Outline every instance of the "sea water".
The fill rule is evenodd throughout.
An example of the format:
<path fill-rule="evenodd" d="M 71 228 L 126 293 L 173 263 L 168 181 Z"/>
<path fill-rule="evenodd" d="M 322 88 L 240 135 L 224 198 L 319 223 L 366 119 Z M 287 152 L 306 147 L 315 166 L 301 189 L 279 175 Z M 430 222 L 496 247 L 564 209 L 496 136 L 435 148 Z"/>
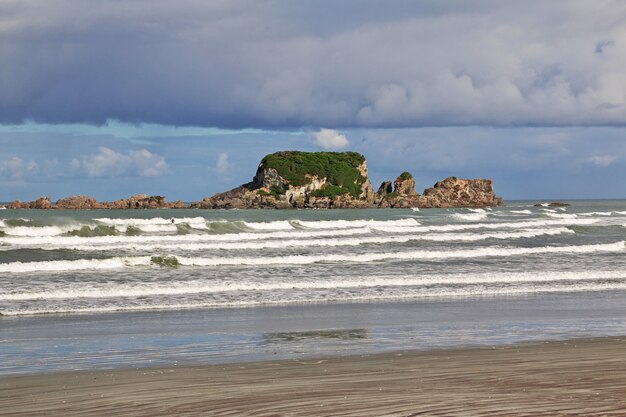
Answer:
<path fill-rule="evenodd" d="M 282 357 L 328 353 L 347 348 L 350 353 L 388 350 L 616 334 L 624 333 L 626 281 L 626 201 L 573 201 L 569 207 L 534 206 L 533 202 L 514 202 L 493 209 L 351 210 L 106 210 L 84 211 L 5 210 L 0 213 L 0 315 L 0 373 L 156 364 L 257 359 L 276 354 Z M 103 348 L 104 337 L 117 343 Z M 518 305 L 517 317 L 506 307 Z M 464 318 L 450 319 L 453 310 Z"/>

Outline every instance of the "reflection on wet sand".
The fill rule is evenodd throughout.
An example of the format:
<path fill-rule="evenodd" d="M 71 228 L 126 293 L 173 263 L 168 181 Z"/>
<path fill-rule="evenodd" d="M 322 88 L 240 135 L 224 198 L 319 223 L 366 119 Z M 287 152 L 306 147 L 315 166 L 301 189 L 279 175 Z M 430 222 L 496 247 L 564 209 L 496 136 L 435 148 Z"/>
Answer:
<path fill-rule="evenodd" d="M 263 333 L 263 337 L 267 343 L 276 343 L 298 341 L 310 339 L 338 339 L 342 340 L 359 339 L 364 339 L 368 338 L 368 330 L 363 328 L 357 329 L 326 329 L 302 331 L 286 332 Z"/>

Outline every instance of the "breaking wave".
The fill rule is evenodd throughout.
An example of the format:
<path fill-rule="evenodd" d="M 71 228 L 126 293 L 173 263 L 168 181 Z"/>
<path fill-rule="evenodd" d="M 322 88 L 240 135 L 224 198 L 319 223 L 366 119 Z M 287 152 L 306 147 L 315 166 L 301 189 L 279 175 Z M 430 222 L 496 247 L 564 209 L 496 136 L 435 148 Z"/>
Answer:
<path fill-rule="evenodd" d="M 561 227 L 549 229 L 530 229 L 513 232 L 461 233 L 430 233 L 418 235 L 382 236 L 343 237 L 337 236 L 331 239 L 323 238 L 301 239 L 270 239 L 261 241 L 257 240 L 236 242 L 195 242 L 183 243 L 179 241 L 137 244 L 121 243 L 113 245 L 91 244 L 81 244 L 62 246 L 49 245 L 41 249 L 50 250 L 67 249 L 85 251 L 103 251 L 116 250 L 139 251 L 150 251 L 166 249 L 175 249 L 187 251 L 214 250 L 234 250 L 274 248 L 279 249 L 286 249 L 296 247 L 326 247 L 354 246 L 372 244 L 405 243 L 413 241 L 457 242 L 469 242 L 493 239 L 503 240 L 529 238 L 541 236 L 553 236 L 561 234 L 572 234 L 576 231 Z"/>
<path fill-rule="evenodd" d="M 357 254 L 293 255 L 270 257 L 220 257 L 208 258 L 175 256 L 177 265 L 198 267 L 232 265 L 230 266 L 245 265 L 300 265 L 324 262 L 363 263 L 382 261 L 423 260 L 476 258 L 481 257 L 503 257 L 538 254 L 563 253 L 581 254 L 599 252 L 621 252 L 625 250 L 624 241 L 606 244 L 561 246 L 529 247 L 512 247 L 504 248 L 484 247 L 472 249 L 456 250 L 421 250 L 401 252 L 390 252 Z M 116 257 L 105 259 L 90 259 L 34 262 L 16 262 L 0 264 L 0 272 L 36 272 L 123 268 L 140 266 L 161 265 L 161 262 L 153 262 L 153 256 L 138 256 L 136 257 Z"/>
<path fill-rule="evenodd" d="M 626 271 L 545 271 L 540 274 L 524 272 L 518 273 L 451 274 L 433 274 L 400 276 L 346 277 L 333 277 L 329 279 L 315 279 L 288 281 L 277 279 L 262 283 L 248 280 L 222 280 L 215 282 L 208 280 L 190 280 L 178 282 L 132 283 L 101 283 L 92 285 L 87 288 L 81 285 L 74 285 L 68 288 L 60 289 L 51 288 L 45 291 L 19 292 L 0 294 L 0 300 L 10 300 L 14 301 L 44 299 L 114 298 L 207 293 L 217 293 L 233 291 L 262 291 L 304 289 L 317 289 L 420 286 L 437 284 L 454 285 L 473 284 L 550 283 L 564 281 L 598 281 L 626 279 Z"/>

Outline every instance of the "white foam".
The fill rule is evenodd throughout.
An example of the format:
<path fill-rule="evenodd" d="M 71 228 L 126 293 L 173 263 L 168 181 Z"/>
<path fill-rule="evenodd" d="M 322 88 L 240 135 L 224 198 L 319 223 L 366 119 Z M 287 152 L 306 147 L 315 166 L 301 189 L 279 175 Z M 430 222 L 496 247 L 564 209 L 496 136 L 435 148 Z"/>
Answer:
<path fill-rule="evenodd" d="M 624 252 L 624 241 L 606 244 L 570 246 L 518 247 L 501 248 L 485 247 L 473 249 L 435 251 L 426 250 L 356 254 L 299 255 L 268 257 L 221 257 L 213 258 L 185 257 L 177 256 L 179 264 L 186 266 L 199 266 L 276 265 L 300 265 L 324 262 L 350 262 L 363 263 L 379 261 L 409 260 L 457 259 L 484 257 L 504 257 L 526 255 L 556 253 L 571 253 Z M 104 269 L 121 268 L 133 266 L 150 265 L 150 257 L 145 255 L 140 257 L 118 257 L 106 259 L 91 259 L 32 262 L 16 262 L 0 264 L 0 272 L 34 272 L 78 270 L 89 269 Z"/>
<path fill-rule="evenodd" d="M 557 213 L 545 213 L 545 215 L 552 218 L 565 219 L 575 219 L 579 216 L 577 214 Z"/>
<path fill-rule="evenodd" d="M 454 217 L 460 220 L 467 221 L 478 221 L 483 220 L 488 217 L 488 213 L 484 212 L 480 212 L 476 213 L 472 213 L 468 214 L 458 213 L 453 214 L 453 218 Z"/>
<path fill-rule="evenodd" d="M 626 279 L 626 271 L 544 271 L 540 272 L 465 274 L 437 274 L 394 276 L 344 277 L 330 276 L 329 280 L 324 278 L 289 280 L 273 279 L 261 281 L 233 279 L 219 280 L 196 280 L 141 283 L 92 283 L 87 287 L 81 284 L 73 284 L 64 288 L 49 288 L 44 291 L 0 293 L 0 300 L 7 301 L 95 298 L 110 298 L 135 297 L 228 292 L 318 289 L 396 287 L 442 285 L 462 285 L 530 283 L 550 283 L 564 281 L 602 281 L 610 279 Z"/>
<path fill-rule="evenodd" d="M 141 231 L 149 233 L 176 233 L 178 229 L 177 229 L 176 225 L 171 223 L 167 224 L 144 224 L 137 226 Z"/>
<path fill-rule="evenodd" d="M 391 226 L 381 226 L 371 227 L 375 230 L 391 233 L 406 233 L 435 232 L 433 231 L 443 232 L 482 229 L 517 229 L 538 228 L 555 226 L 586 225 L 597 223 L 597 219 L 586 218 L 584 219 L 563 219 L 535 220 L 511 222 L 497 222 L 487 223 L 465 224 L 450 224 L 438 226 L 422 226 L 410 228 L 411 227 L 402 228 Z"/>
<path fill-rule="evenodd" d="M 294 228 L 290 222 L 285 220 L 285 221 L 260 222 L 243 222 L 245 225 L 247 227 L 254 230 L 264 231 L 269 230 L 293 230 Z"/>
<path fill-rule="evenodd" d="M 85 244 L 122 244 L 126 243 L 137 244 L 156 242 L 222 242 L 256 240 L 265 240 L 291 238 L 304 238 L 326 236 L 347 236 L 371 233 L 370 228 L 356 228 L 354 229 L 332 230 L 317 230 L 305 231 L 301 230 L 269 232 L 262 233 L 256 232 L 221 234 L 200 234 L 178 235 L 112 236 L 81 237 L 71 236 L 50 236 L 28 237 L 0 237 L 0 243 L 16 246 L 36 247 L 53 246 L 69 246 Z"/>
<path fill-rule="evenodd" d="M 610 216 L 614 213 L 612 212 L 588 212 L 586 213 L 579 213 L 579 215 L 584 216 Z"/>
<path fill-rule="evenodd" d="M 518 214 L 531 214 L 533 213 L 529 210 L 512 210 L 509 212 L 513 213 Z"/>
<path fill-rule="evenodd" d="M 396 234 L 438 232 L 449 232 L 467 230 L 488 229 L 486 230 L 508 229 L 548 228 L 555 226 L 580 225 L 587 225 L 597 223 L 597 219 L 590 218 L 578 219 L 556 219 L 516 222 L 502 222 L 467 224 L 452 224 L 437 226 L 386 226 L 364 227 L 352 229 L 342 229 L 300 230 L 268 232 L 261 233 L 257 232 L 220 234 L 206 234 L 153 236 L 103 236 L 87 237 L 65 236 L 50 236 L 0 237 L 0 244 L 28 247 L 61 246 L 72 246 L 84 244 L 134 244 L 172 242 L 221 242 L 255 240 L 262 240 L 332 236 L 344 236 L 368 234 L 373 231 Z"/>
<path fill-rule="evenodd" d="M 582 283 L 571 285 L 545 285 L 530 283 L 512 287 L 508 286 L 490 286 L 480 285 L 457 289 L 446 287 L 436 287 L 431 288 L 420 286 L 414 288 L 400 287 L 391 289 L 381 293 L 378 286 L 371 289 L 364 287 L 359 291 L 342 291 L 330 292 L 324 289 L 317 293 L 314 289 L 290 296 L 285 296 L 282 291 L 268 291 L 263 293 L 266 297 L 244 297 L 208 299 L 202 302 L 193 301 L 161 303 L 153 303 L 135 304 L 93 305 L 89 307 L 83 307 L 84 304 L 39 304 L 37 309 L 5 309 L 0 312 L 6 316 L 18 316 L 57 313 L 73 313 L 77 314 L 92 313 L 105 313 L 119 311 L 178 310 L 183 309 L 200 308 L 247 307 L 272 304 L 278 305 L 318 303 L 414 299 L 427 298 L 447 298 L 504 295 L 511 296 L 530 293 L 574 292 L 621 290 L 626 289 L 626 282 L 602 283 Z M 274 293 L 281 294 L 273 297 Z"/>
<path fill-rule="evenodd" d="M 0 263 L 0 272 L 7 273 L 36 272 L 40 271 L 44 272 L 84 270 L 95 269 L 117 269 L 131 266 L 146 265 L 150 265 L 151 257 L 116 257 L 104 259 L 91 259 L 69 260 L 29 262 L 22 262 Z"/>
<path fill-rule="evenodd" d="M 26 226 L 6 227 L 4 231 L 7 235 L 14 236 L 23 236 L 25 237 L 30 236 L 34 237 L 43 236 L 58 236 L 68 232 L 74 230 L 80 229 L 80 225 L 70 225 L 66 226 L 46 226 L 34 227 Z"/>
<path fill-rule="evenodd" d="M 460 250 L 433 251 L 423 250 L 403 252 L 391 252 L 360 254 L 297 255 L 276 257 L 263 257 L 207 258 L 177 257 L 181 265 L 194 266 L 246 265 L 299 265 L 323 262 L 353 262 L 362 263 L 389 260 L 420 260 L 443 259 L 457 259 L 483 257 L 502 257 L 554 253 L 573 253 L 620 252 L 624 251 L 624 241 L 607 244 L 553 247 L 507 248 L 496 248 L 486 247 L 474 249 Z"/>
<path fill-rule="evenodd" d="M 0 227 L 4 227 L 2 228 L 6 227 L 6 225 L 2 219 L 0 219 Z"/>
<path fill-rule="evenodd" d="M 180 218 L 174 217 L 175 218 L 167 218 L 157 217 L 155 218 L 99 218 L 93 219 L 95 221 L 109 225 L 118 226 L 130 226 L 153 225 L 165 225 L 172 224 L 172 219 L 173 219 L 175 224 L 186 223 L 192 225 L 206 225 L 207 220 L 202 217 L 187 218 L 189 217 Z"/>
<path fill-rule="evenodd" d="M 484 209 L 480 208 L 468 208 L 467 210 L 474 213 L 485 213 L 486 211 Z"/>
<path fill-rule="evenodd" d="M 297 221 L 297 223 L 307 228 L 316 229 L 339 229 L 359 227 L 382 227 L 386 226 L 403 227 L 420 226 L 419 222 L 413 218 L 401 218 L 403 219 L 389 220 L 382 220 L 384 221 L 369 219 L 371 220 L 334 220 L 312 221 Z"/>
<path fill-rule="evenodd" d="M 453 241 L 477 241 L 491 239 L 513 239 L 530 238 L 545 235 L 574 234 L 572 230 L 565 228 L 554 228 L 552 229 L 531 229 L 514 232 L 462 233 L 433 233 L 418 235 L 384 236 L 367 236 L 355 238 L 347 238 L 335 237 L 331 239 L 319 238 L 315 239 L 294 239 L 280 240 L 274 239 L 262 241 L 195 243 L 182 243 L 177 241 L 152 244 L 131 244 L 99 245 L 47 246 L 41 249 L 49 250 L 66 249 L 85 251 L 102 251 L 117 250 L 134 251 L 177 250 L 188 251 L 211 250 L 233 250 L 301 247 L 322 247 L 355 246 L 369 244 L 402 243 L 413 241 L 436 241 L 440 242 Z"/>

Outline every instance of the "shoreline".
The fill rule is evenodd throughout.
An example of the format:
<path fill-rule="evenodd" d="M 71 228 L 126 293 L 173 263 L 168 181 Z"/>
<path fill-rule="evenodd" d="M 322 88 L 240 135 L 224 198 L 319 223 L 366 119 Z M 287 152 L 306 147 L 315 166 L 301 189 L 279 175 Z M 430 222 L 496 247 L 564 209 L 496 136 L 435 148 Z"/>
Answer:
<path fill-rule="evenodd" d="M 365 355 L 248 362 L 219 365 L 173 366 L 150 368 L 42 373 L 0 377 L 0 415 L 20 416 L 45 414 L 71 416 L 100 414 L 133 416 L 218 414 L 245 415 L 405 415 L 429 414 L 510 415 L 546 414 L 619 415 L 626 407 L 626 336 L 540 342 L 525 342 L 502 346 L 406 351 Z"/>

